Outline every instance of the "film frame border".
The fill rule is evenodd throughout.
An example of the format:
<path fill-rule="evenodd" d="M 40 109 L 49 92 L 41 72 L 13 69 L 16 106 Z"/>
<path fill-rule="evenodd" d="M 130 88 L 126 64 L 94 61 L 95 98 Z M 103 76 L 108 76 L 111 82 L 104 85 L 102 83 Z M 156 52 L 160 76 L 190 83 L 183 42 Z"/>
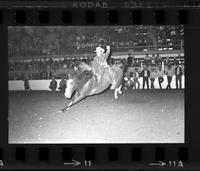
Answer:
<path fill-rule="evenodd" d="M 67 148 L 73 155 L 78 156 L 83 159 L 87 159 L 93 158 L 104 165 L 109 165 L 110 161 L 115 161 L 122 165 L 124 160 L 120 157 L 127 153 L 130 155 L 127 158 L 142 162 L 142 161 L 163 159 L 168 160 L 174 158 L 172 161 L 176 161 L 180 160 L 184 161 L 188 161 L 188 146 L 193 145 L 197 145 L 198 139 L 196 143 L 190 143 L 192 136 L 187 137 L 189 133 L 187 129 L 188 125 L 186 124 L 185 137 L 186 135 L 186 140 L 185 144 L 150 144 L 146 145 L 136 144 L 119 144 L 93 145 L 89 144 L 83 145 L 74 145 L 70 144 L 62 145 L 46 145 L 42 144 L 34 145 L 7 145 L 5 139 L 0 148 L 0 159 L 8 159 L 10 163 L 17 161 L 14 159 L 23 160 L 24 157 L 28 165 L 32 160 L 29 154 L 33 154 L 35 161 L 39 161 L 38 156 L 42 160 L 48 157 L 46 161 L 51 161 L 53 156 L 57 156 L 58 161 L 61 156 L 57 154 L 62 153 L 63 148 Z M 103 13 L 105 17 L 104 18 L 103 22 L 99 19 L 97 23 L 92 23 L 92 25 L 127 25 L 138 24 L 145 25 L 156 24 L 160 25 L 159 23 L 155 23 L 155 19 L 157 15 L 161 15 L 163 18 L 163 10 L 164 14 L 165 21 L 162 25 L 180 24 L 180 20 L 183 20 L 181 24 L 184 24 L 186 29 L 192 27 L 198 27 L 200 23 L 197 19 L 200 14 L 199 9 L 168 9 L 138 9 L 135 10 L 129 9 L 129 11 L 119 9 L 111 10 L 105 9 L 89 10 L 95 12 L 95 16 L 98 12 L 98 15 Z M 71 9 L 66 11 L 71 11 L 72 17 L 72 22 L 66 23 L 60 23 L 60 20 L 56 20 L 57 15 L 52 15 L 53 13 L 57 13 L 57 11 L 62 11 L 67 9 L 41 9 L 41 11 L 49 11 L 48 12 L 48 18 L 52 21 L 45 23 L 40 23 L 39 21 L 40 15 L 38 14 L 39 8 L 28 10 L 25 8 L 17 9 L 5 9 L 7 8 L 1 9 L 0 7 L 0 26 L 4 26 L 4 30 L 8 25 L 35 25 L 39 26 L 48 25 L 88 25 L 83 18 L 84 15 L 80 15 L 77 18 L 76 13 L 85 14 L 86 9 Z M 118 22 L 110 23 L 108 21 L 108 11 L 117 11 L 120 20 Z M 27 23 L 15 23 L 15 15 L 23 15 L 23 11 L 25 11 L 25 15 L 28 14 L 28 16 L 25 16 L 25 21 L 30 21 Z M 132 11 L 136 11 L 137 15 L 141 17 L 141 21 L 137 23 L 132 22 L 130 18 Z M 105 161 L 100 160 L 98 155 L 103 156 L 108 159 Z M 185 119 L 186 123 L 189 118 L 186 112 Z M 187 40 L 185 40 L 186 47 L 185 50 L 187 53 Z M 190 148 L 190 152 L 194 152 L 195 148 Z M 7 62 L 7 58 L 3 59 L 3 63 Z M 0 47 L 5 47 L 1 41 Z M 185 22 L 184 16 L 187 15 L 187 19 Z M 4 66 L 1 71 L 5 71 L 5 67 Z M 186 88 L 185 92 L 187 97 L 188 96 Z M 42 18 L 46 16 L 45 12 L 44 13 Z M 159 10 L 158 14 L 154 11 Z M 121 24 L 122 18 L 125 19 Z M 74 14 L 76 19 L 78 19 L 74 21 Z M 22 155 L 18 154 L 23 151 Z M 70 159 L 70 157 L 68 156 L 65 158 Z M 39 153 L 45 153 L 40 155 L 38 155 Z M 118 154 L 118 158 L 114 157 Z M 15 13 L 18 9 L 18 14 Z M 23 18 L 18 20 L 20 21 L 24 19 Z M 128 13 L 129 18 L 126 17 Z M 51 154 L 46 156 L 47 153 Z M 5 136 L 6 137 L 5 133 L 2 132 Z M 138 154 L 135 157 L 134 154 Z M 113 162 L 111 165 L 115 165 Z M 131 152 L 128 150 L 132 149 Z M 94 158 L 94 153 L 96 154 Z M 8 157 L 11 155 L 13 157 Z M 188 31 L 190 33 L 192 31 Z M 188 36 L 187 31 L 186 34 Z M 48 150 L 48 146 L 50 147 Z M 195 159 L 194 157 L 191 159 Z M 144 162 L 141 166 L 143 166 Z M 111 155 L 116 154 L 113 156 Z"/>
<path fill-rule="evenodd" d="M 171 8 L 165 9 L 159 8 L 155 9 L 149 8 L 151 9 L 129 9 L 131 8 L 125 9 L 77 9 L 59 8 L 61 9 L 53 8 L 14 8 L 8 9 L 4 8 L 0 8 L 0 25 L 3 26 L 9 25 L 12 26 L 24 26 L 22 25 L 31 26 L 48 26 L 53 25 L 58 26 L 63 25 L 61 26 L 66 26 L 70 25 L 75 26 L 83 26 L 90 25 L 88 26 L 97 25 L 109 25 L 107 26 L 116 25 L 144 25 L 142 24 L 149 25 L 198 25 L 199 23 L 198 17 L 199 15 L 198 9 L 187 9 L 182 8 L 178 9 L 169 9 Z"/>

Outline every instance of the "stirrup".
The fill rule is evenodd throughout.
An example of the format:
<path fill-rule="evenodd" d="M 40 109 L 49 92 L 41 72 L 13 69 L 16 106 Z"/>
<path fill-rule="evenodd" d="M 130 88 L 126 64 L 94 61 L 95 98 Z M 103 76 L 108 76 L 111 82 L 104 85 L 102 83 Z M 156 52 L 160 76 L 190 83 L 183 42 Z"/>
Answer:
<path fill-rule="evenodd" d="M 96 80 L 99 81 L 98 79 L 98 75 L 95 74 L 93 75 Z"/>
<path fill-rule="evenodd" d="M 98 82 L 102 79 L 100 78 L 102 77 L 98 76 L 97 77 Z"/>

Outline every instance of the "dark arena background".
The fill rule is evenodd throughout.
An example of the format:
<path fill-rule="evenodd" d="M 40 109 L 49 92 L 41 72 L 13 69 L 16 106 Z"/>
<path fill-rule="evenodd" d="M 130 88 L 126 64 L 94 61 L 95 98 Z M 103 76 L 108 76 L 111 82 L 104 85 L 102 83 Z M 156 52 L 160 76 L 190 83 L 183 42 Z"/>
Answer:
<path fill-rule="evenodd" d="M 9 143 L 69 143 L 74 144 L 79 143 L 185 143 L 185 122 L 184 99 L 185 78 L 184 67 L 185 62 L 184 49 L 184 31 L 183 26 L 124 26 L 84 27 L 73 26 L 67 27 L 54 26 L 42 27 L 34 27 L 27 26 L 23 27 L 8 27 L 8 39 L 9 69 L 8 73 L 9 79 L 8 83 L 9 97 Z M 111 54 L 107 62 L 110 65 L 121 63 L 126 66 L 122 88 L 123 94 L 119 96 L 118 100 L 114 100 L 113 90 L 108 89 L 104 92 L 98 95 L 88 97 L 64 112 L 57 112 L 72 100 L 65 98 L 61 83 L 62 80 L 68 80 L 67 75 L 73 71 L 82 61 L 90 65 L 95 55 L 95 50 L 99 45 L 100 42 L 104 42 L 104 46 L 109 45 L 111 48 Z M 144 75 L 140 74 L 146 69 L 150 74 L 147 79 L 149 85 L 144 85 Z"/>

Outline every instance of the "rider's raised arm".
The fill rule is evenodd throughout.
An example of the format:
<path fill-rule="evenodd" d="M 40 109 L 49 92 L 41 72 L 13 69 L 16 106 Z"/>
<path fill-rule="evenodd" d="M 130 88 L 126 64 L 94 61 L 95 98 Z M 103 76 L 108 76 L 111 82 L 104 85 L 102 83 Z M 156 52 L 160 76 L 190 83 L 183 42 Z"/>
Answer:
<path fill-rule="evenodd" d="M 110 53 L 110 46 L 106 46 L 106 50 L 107 49 L 105 54 L 106 58 L 107 59 Z"/>

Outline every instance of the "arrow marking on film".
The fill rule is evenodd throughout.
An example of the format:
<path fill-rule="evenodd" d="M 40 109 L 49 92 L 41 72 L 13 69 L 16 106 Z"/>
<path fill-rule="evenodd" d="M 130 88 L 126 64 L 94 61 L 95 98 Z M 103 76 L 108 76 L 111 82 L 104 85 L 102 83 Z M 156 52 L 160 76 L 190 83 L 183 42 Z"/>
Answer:
<path fill-rule="evenodd" d="M 166 163 L 161 161 L 158 161 L 158 163 L 149 163 L 149 165 L 155 166 L 162 167 L 166 165 Z"/>
<path fill-rule="evenodd" d="M 66 163 L 68 162 L 64 163 L 64 165 L 72 165 L 72 167 L 75 167 L 81 164 L 81 162 L 75 160 L 71 160 L 74 162 L 69 163 L 71 162 Z"/>

